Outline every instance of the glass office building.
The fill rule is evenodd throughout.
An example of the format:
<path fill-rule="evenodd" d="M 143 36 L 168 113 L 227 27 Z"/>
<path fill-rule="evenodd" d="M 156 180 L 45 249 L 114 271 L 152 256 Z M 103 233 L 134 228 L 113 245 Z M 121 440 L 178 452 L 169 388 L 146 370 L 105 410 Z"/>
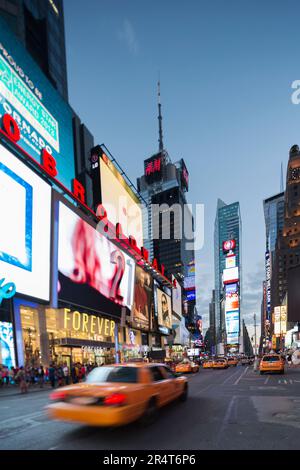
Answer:
<path fill-rule="evenodd" d="M 234 253 L 236 257 L 236 266 L 239 272 L 239 307 L 241 312 L 242 287 L 242 271 L 241 250 L 242 228 L 239 201 L 228 205 L 218 198 L 216 216 L 215 220 L 214 241 L 215 280 L 215 312 L 216 334 L 216 340 L 219 345 L 225 344 L 225 313 L 224 309 L 225 305 L 225 301 L 223 283 L 223 272 L 226 267 L 226 254 L 223 249 L 223 243 L 229 240 L 235 240 L 235 246 Z M 220 352 L 220 345 L 217 351 Z"/>

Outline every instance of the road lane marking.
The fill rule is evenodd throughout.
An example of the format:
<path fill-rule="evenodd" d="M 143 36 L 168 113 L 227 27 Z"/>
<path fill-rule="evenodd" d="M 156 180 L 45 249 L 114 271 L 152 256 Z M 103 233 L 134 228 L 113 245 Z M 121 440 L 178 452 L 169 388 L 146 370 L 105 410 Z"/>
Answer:
<path fill-rule="evenodd" d="M 267 376 L 267 377 L 264 383 L 266 385 L 268 382 L 270 378 L 270 376 Z"/>
<path fill-rule="evenodd" d="M 230 376 L 225 379 L 225 381 L 220 385 L 223 385 L 227 383 L 231 378 L 240 372 L 238 369 L 237 371 L 236 371 L 230 375 Z"/>
<path fill-rule="evenodd" d="M 231 399 L 227 408 L 226 413 L 223 420 L 220 430 L 219 429 L 218 440 L 225 438 L 224 437 L 224 432 L 229 423 L 233 408 L 235 404 L 237 396 L 233 395 Z"/>
<path fill-rule="evenodd" d="M 238 384 L 242 377 L 246 374 L 248 369 L 249 369 L 248 365 L 246 368 L 239 377 L 233 385 L 236 385 L 234 386 L 238 385 Z"/>
<path fill-rule="evenodd" d="M 43 410 L 42 412 L 38 412 L 32 413 L 25 415 L 14 417 L 3 420 L 1 420 L 1 425 L 5 424 L 14 423 L 12 422 L 17 421 L 24 420 L 34 418 L 41 416 L 45 416 L 45 412 Z"/>

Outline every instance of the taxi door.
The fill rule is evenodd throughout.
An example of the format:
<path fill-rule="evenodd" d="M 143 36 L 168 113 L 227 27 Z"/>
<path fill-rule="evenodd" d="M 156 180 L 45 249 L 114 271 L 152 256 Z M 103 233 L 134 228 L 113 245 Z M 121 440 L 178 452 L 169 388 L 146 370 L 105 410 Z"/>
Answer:
<path fill-rule="evenodd" d="M 172 379 L 167 378 L 163 371 L 163 367 L 158 366 L 154 366 L 150 368 L 154 389 L 158 399 L 159 407 L 164 405 L 173 399 L 175 392 L 174 387 L 172 383 Z"/>

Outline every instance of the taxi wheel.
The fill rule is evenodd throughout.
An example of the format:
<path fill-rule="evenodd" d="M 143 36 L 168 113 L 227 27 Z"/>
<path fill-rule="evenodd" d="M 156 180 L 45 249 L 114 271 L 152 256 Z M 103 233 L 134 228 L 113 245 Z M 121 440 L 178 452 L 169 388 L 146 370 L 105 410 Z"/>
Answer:
<path fill-rule="evenodd" d="M 144 414 L 140 420 L 142 424 L 146 426 L 151 424 L 156 420 L 158 413 L 157 403 L 155 397 L 151 398 L 144 413 Z"/>
<path fill-rule="evenodd" d="M 180 395 L 179 399 L 181 402 L 185 402 L 187 400 L 188 396 L 188 386 L 189 385 L 185 384 L 184 390 L 182 394 Z"/>

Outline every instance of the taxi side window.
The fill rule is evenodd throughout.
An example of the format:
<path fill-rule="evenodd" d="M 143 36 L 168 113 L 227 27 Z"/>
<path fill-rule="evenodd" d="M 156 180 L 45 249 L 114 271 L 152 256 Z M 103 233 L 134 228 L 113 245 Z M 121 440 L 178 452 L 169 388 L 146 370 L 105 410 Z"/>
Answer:
<path fill-rule="evenodd" d="M 166 380 L 167 379 L 174 379 L 172 378 L 176 377 L 174 373 L 168 368 L 166 367 L 162 367 L 161 369 L 163 374 Z"/>
<path fill-rule="evenodd" d="M 152 367 L 150 368 L 152 379 L 155 382 L 165 380 L 165 378 L 162 373 L 159 367 Z"/>

